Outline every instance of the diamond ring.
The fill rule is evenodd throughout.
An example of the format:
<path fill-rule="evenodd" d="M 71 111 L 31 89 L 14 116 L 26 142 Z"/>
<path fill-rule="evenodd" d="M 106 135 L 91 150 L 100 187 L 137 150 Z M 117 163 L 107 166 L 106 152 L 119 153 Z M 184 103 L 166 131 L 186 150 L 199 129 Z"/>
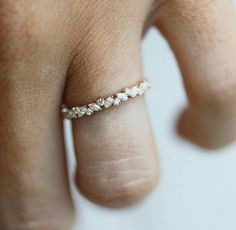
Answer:
<path fill-rule="evenodd" d="M 61 108 L 61 111 L 63 118 L 68 119 L 79 118 L 85 116 L 89 116 L 104 109 L 106 109 L 112 106 L 117 106 L 126 101 L 139 95 L 141 96 L 142 95 L 151 87 L 150 83 L 144 80 L 140 83 L 132 87 L 128 88 L 126 88 L 122 91 L 112 96 L 105 98 L 99 98 L 96 102 L 86 105 L 79 107 L 77 106 L 70 109 L 65 105 L 63 104 Z"/>

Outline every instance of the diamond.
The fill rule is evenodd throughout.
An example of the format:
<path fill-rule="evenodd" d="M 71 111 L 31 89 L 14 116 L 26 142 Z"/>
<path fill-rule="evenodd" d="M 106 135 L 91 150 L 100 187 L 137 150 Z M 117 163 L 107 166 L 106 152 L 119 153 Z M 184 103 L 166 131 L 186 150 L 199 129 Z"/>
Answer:
<path fill-rule="evenodd" d="M 141 83 L 140 83 L 139 87 L 143 89 L 145 91 L 149 89 L 151 87 L 149 83 L 145 81 Z"/>
<path fill-rule="evenodd" d="M 150 88 L 150 84 L 147 82 L 145 81 L 139 84 L 139 89 L 138 93 L 139 95 L 143 95 L 145 91 L 149 89 Z"/>
<path fill-rule="evenodd" d="M 125 91 L 124 91 L 127 96 L 131 96 L 131 89 L 130 88 L 126 88 Z"/>
<path fill-rule="evenodd" d="M 65 115 L 67 114 L 69 110 L 67 109 L 69 108 L 63 107 L 61 110 L 62 114 Z"/>
<path fill-rule="evenodd" d="M 88 115 L 89 116 L 93 114 L 93 110 L 89 108 L 86 108 L 86 115 Z"/>
<path fill-rule="evenodd" d="M 121 104 L 121 100 L 119 98 L 115 98 L 113 104 L 113 105 L 117 106 Z"/>
<path fill-rule="evenodd" d="M 124 93 L 120 93 L 116 94 L 117 97 L 121 102 L 126 101 L 128 100 L 128 96 Z"/>
<path fill-rule="evenodd" d="M 96 103 L 92 103 L 87 106 L 93 111 L 96 112 L 100 110 L 101 110 L 100 105 L 99 107 Z"/>
<path fill-rule="evenodd" d="M 133 97 L 137 96 L 139 90 L 137 86 L 133 86 L 135 87 L 132 87 L 130 94 L 131 97 Z"/>
<path fill-rule="evenodd" d="M 87 108 L 85 107 L 80 107 L 80 113 L 84 115 L 87 113 Z"/>
<path fill-rule="evenodd" d="M 75 113 L 79 112 L 79 107 L 74 107 L 73 106 L 72 111 Z"/>
<path fill-rule="evenodd" d="M 75 107 L 73 108 L 72 109 L 72 110 L 76 117 L 81 117 L 87 112 L 83 109 L 86 109 L 82 107 L 78 108 L 80 107 Z"/>
<path fill-rule="evenodd" d="M 116 94 L 112 96 L 105 98 L 107 99 L 101 98 L 97 99 L 95 102 L 85 105 L 81 107 L 78 106 L 71 109 L 67 108 L 67 106 L 63 104 L 61 106 L 61 112 L 63 117 L 69 119 L 77 118 L 82 117 L 85 115 L 91 115 L 96 112 L 101 110 L 104 108 L 108 108 L 113 105 L 116 106 L 120 105 L 121 103 L 126 101 L 139 95 L 143 95 L 147 90 L 151 88 L 151 87 L 150 83 L 144 80 L 144 81 L 137 84 L 132 87 L 128 87 Z"/>
<path fill-rule="evenodd" d="M 145 91 L 142 87 L 139 87 L 138 89 L 138 93 L 139 95 L 143 95 Z"/>
<path fill-rule="evenodd" d="M 101 107 L 104 106 L 105 102 L 106 101 L 102 98 L 101 98 L 96 101 L 97 105 Z"/>
<path fill-rule="evenodd" d="M 104 106 L 106 108 L 108 108 L 113 104 L 114 100 L 112 97 L 108 97 L 105 101 Z"/>
<path fill-rule="evenodd" d="M 74 113 L 70 110 L 69 109 L 66 115 L 65 113 L 65 118 L 70 119 L 75 118 L 76 117 Z"/>

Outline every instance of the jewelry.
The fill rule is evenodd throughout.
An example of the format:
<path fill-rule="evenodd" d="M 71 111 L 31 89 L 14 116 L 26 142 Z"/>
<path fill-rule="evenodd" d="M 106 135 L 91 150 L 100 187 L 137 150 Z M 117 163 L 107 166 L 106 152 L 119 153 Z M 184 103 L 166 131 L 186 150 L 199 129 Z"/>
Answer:
<path fill-rule="evenodd" d="M 89 116 L 104 109 L 106 109 L 112 106 L 119 106 L 121 103 L 126 101 L 139 95 L 143 95 L 147 90 L 151 88 L 151 87 L 150 83 L 144 80 L 140 83 L 130 88 L 126 88 L 122 91 L 116 94 L 105 99 L 103 98 L 99 98 L 96 102 L 86 105 L 79 107 L 74 107 L 71 109 L 67 108 L 65 104 L 61 106 L 61 111 L 63 118 L 68 119 L 79 118 L 85 116 Z"/>

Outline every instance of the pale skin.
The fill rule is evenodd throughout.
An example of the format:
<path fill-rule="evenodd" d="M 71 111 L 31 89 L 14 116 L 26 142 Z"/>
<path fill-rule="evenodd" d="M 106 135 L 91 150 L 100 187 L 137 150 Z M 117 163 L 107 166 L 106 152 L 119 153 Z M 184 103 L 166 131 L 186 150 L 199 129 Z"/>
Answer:
<path fill-rule="evenodd" d="M 182 136 L 204 147 L 213 148 L 222 146 L 234 140 L 236 133 L 236 62 L 236 17 L 232 2 L 228 0 L 129 0 L 54 0 L 1 0 L 0 5 L 0 160 L 0 225 L 2 230 L 54 230 L 72 229 L 74 218 L 74 210 L 68 185 L 61 117 L 59 112 L 60 104 L 65 101 L 68 106 L 82 105 L 93 101 L 101 96 L 108 96 L 128 86 L 132 86 L 141 80 L 143 75 L 140 53 L 140 43 L 145 32 L 152 25 L 156 26 L 167 39 L 177 58 L 183 77 L 187 94 L 189 98 L 189 107 L 179 119 L 178 129 Z M 143 97 L 139 97 L 117 108 L 100 112 L 93 116 L 73 121 L 73 132 L 77 164 L 76 183 L 81 192 L 92 201 L 110 207 L 123 207 L 139 201 L 151 191 L 159 179 L 159 166 Z"/>

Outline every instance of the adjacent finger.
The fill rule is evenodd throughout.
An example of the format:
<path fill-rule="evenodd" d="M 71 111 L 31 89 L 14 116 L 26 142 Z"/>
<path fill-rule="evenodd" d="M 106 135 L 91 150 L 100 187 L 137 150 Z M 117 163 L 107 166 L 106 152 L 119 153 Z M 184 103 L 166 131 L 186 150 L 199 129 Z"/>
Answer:
<path fill-rule="evenodd" d="M 55 31 L 50 29 L 49 13 L 46 18 L 47 24 L 41 17 L 37 18 L 38 7 L 34 10 L 28 4 L 8 4 L 1 4 L 0 15 L 7 15 L 0 19 L 0 93 L 1 97 L 0 104 L 0 223 L 1 229 L 46 229 L 69 229 L 73 222 L 73 206 L 71 200 L 67 178 L 61 123 L 59 111 L 66 64 L 58 57 L 62 57 L 62 50 L 54 39 L 54 47 L 51 40 Z M 27 21 L 34 13 L 34 26 Z M 52 31 L 51 37 L 45 36 L 45 31 Z"/>
<path fill-rule="evenodd" d="M 181 134 L 199 144 L 206 147 L 213 148 L 221 146 L 233 140 L 236 136 L 236 111 L 235 107 L 236 91 L 236 67 L 235 63 L 236 57 L 236 19 L 232 1 L 225 1 L 217 0 L 213 1 L 201 0 L 200 1 L 186 0 L 182 1 L 172 0 L 163 4 L 159 11 L 157 25 L 170 43 L 176 55 L 184 77 L 184 82 L 190 102 L 190 108 L 185 111 L 181 118 L 179 126 Z"/>

